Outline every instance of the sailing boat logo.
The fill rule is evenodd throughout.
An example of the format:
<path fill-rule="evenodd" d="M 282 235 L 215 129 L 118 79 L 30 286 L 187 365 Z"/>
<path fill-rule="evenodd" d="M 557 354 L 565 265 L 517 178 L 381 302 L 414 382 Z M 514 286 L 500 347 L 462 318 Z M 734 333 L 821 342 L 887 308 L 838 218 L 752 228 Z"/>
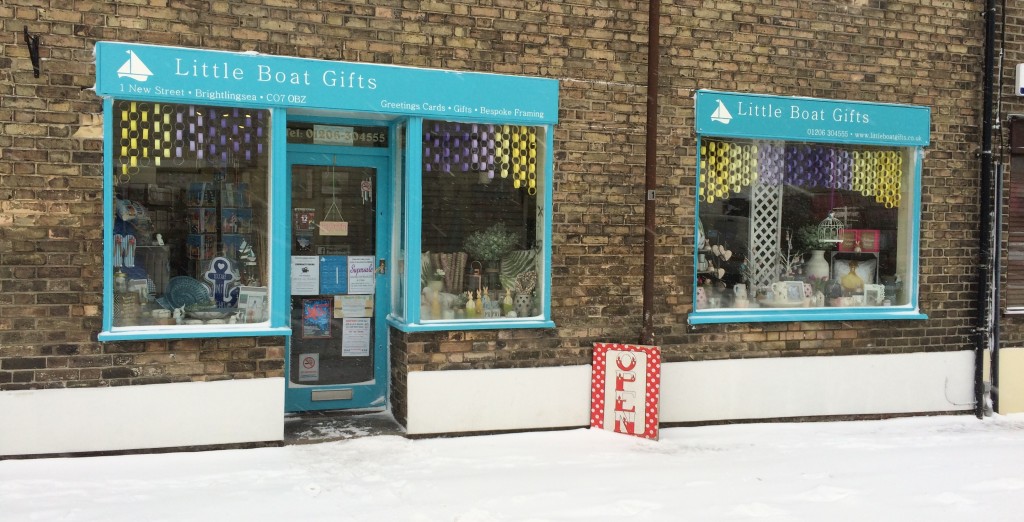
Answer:
<path fill-rule="evenodd" d="M 118 69 L 117 74 L 119 78 L 127 77 L 140 82 L 145 82 L 153 73 L 132 50 L 128 50 L 129 59 Z"/>
<path fill-rule="evenodd" d="M 721 100 L 715 99 L 718 105 L 715 111 L 710 115 L 711 120 L 719 122 L 725 124 L 729 124 L 733 117 L 727 109 Z"/>

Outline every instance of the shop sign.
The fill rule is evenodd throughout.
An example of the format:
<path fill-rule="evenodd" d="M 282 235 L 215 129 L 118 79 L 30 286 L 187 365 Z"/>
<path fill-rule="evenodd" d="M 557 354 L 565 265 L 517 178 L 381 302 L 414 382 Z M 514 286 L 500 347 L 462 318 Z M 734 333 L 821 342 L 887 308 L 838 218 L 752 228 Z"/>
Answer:
<path fill-rule="evenodd" d="M 103 96 L 199 103 L 318 109 L 470 120 L 519 122 L 529 125 L 556 123 L 558 108 L 558 81 L 553 79 L 481 73 L 460 72 L 367 63 L 332 61 L 280 56 L 117 42 L 98 42 L 96 46 L 96 94 Z"/>
<path fill-rule="evenodd" d="M 609 343 L 595 343 L 593 351 L 591 427 L 657 440 L 659 436 L 659 416 L 661 359 L 659 347 Z"/>
<path fill-rule="evenodd" d="M 698 134 L 722 137 L 759 138 L 780 140 L 867 144 L 894 146 L 927 146 L 930 141 L 930 111 L 929 107 L 800 97 L 789 97 L 701 90 L 696 92 L 696 125 Z"/>

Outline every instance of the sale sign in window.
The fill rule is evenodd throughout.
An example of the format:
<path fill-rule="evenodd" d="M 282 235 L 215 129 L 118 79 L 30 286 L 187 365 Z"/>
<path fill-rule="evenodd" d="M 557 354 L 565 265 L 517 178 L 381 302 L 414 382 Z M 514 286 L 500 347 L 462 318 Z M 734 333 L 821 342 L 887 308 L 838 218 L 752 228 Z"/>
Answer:
<path fill-rule="evenodd" d="M 661 356 L 659 347 L 608 343 L 595 343 L 593 354 L 591 427 L 657 440 L 659 435 L 659 414 Z"/>

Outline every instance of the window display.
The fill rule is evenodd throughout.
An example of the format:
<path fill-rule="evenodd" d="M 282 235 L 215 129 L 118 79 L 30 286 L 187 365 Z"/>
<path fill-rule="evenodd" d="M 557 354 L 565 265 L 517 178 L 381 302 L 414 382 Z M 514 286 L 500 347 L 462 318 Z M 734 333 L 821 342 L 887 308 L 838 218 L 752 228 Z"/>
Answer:
<path fill-rule="evenodd" d="M 543 128 L 517 125 L 494 125 L 425 121 L 423 127 L 421 280 L 420 317 L 423 321 L 532 318 L 542 315 L 540 245 L 538 191 L 543 182 L 545 159 Z"/>
<path fill-rule="evenodd" d="M 112 233 L 113 327 L 190 326 L 260 323 L 268 321 L 267 216 L 269 111 L 226 107 L 113 100 L 114 214 Z"/>
<path fill-rule="evenodd" d="M 916 272 L 920 203 L 919 186 L 922 150 L 929 140 L 929 109 L 913 106 L 706 91 L 697 92 L 698 173 L 694 289 L 694 311 L 688 320 L 692 323 L 764 321 L 924 318 L 917 309 Z"/>
<path fill-rule="evenodd" d="M 700 148 L 701 183 L 699 188 L 701 241 L 699 246 L 698 283 L 705 297 L 696 303 L 698 309 L 766 307 L 783 308 L 903 305 L 908 299 L 900 284 L 908 278 L 900 253 L 901 224 L 899 213 L 904 188 L 911 185 L 903 149 L 769 141 L 704 139 Z"/>

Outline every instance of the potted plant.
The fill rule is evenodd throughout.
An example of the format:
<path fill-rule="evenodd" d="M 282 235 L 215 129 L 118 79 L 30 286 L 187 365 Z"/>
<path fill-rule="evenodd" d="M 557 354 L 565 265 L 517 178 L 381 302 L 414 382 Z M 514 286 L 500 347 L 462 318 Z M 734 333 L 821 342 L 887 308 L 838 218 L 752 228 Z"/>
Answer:
<path fill-rule="evenodd" d="M 508 229 L 504 223 L 499 222 L 487 228 L 470 233 L 465 242 L 464 249 L 469 255 L 478 260 L 485 261 L 497 261 L 516 247 L 520 241 L 518 233 Z"/>
<path fill-rule="evenodd" d="M 520 235 L 515 231 L 509 230 L 504 223 L 499 222 L 487 228 L 470 233 L 465 242 L 464 249 L 472 258 L 484 262 L 485 268 L 486 286 L 495 289 L 499 286 L 499 265 L 501 258 L 516 248 L 520 242 Z"/>

